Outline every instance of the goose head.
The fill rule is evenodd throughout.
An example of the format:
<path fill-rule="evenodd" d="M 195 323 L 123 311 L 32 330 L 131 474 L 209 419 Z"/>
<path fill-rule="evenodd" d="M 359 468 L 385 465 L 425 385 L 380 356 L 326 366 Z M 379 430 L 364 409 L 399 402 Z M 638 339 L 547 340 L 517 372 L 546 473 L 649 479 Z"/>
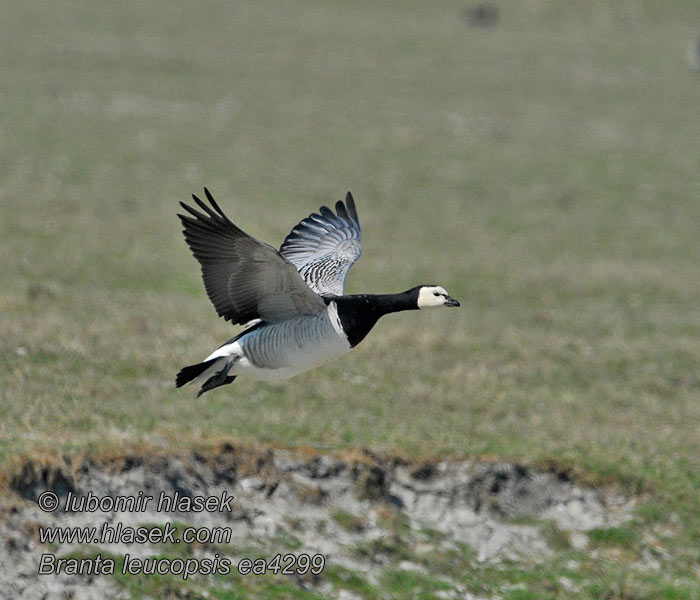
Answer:
<path fill-rule="evenodd" d="M 416 288 L 417 294 L 416 302 L 419 309 L 430 308 L 435 308 L 443 306 L 448 307 L 459 307 L 460 303 L 455 299 L 451 297 L 443 287 L 432 285 L 424 285 Z"/>

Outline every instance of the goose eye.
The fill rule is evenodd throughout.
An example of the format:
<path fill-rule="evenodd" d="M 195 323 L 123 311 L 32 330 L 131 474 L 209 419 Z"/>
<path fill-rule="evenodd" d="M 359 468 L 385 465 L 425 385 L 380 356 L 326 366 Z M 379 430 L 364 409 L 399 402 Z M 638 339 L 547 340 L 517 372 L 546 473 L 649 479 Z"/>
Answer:
<path fill-rule="evenodd" d="M 434 290 L 433 295 L 437 297 L 440 296 L 440 293 L 436 291 L 435 292 Z"/>

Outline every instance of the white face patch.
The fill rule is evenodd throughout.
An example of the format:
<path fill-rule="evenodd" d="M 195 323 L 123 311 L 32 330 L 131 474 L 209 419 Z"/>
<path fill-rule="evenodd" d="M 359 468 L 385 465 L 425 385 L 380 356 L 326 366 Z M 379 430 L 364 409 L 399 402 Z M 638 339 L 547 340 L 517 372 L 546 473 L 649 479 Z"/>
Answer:
<path fill-rule="evenodd" d="M 449 296 L 446 290 L 440 286 L 425 286 L 421 288 L 420 287 L 417 304 L 420 309 L 444 306 Z"/>

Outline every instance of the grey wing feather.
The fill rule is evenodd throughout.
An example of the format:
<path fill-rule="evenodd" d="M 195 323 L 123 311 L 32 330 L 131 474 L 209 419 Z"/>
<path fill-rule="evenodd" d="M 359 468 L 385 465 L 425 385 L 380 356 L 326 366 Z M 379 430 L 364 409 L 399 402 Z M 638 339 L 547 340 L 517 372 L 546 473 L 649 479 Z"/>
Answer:
<path fill-rule="evenodd" d="M 319 294 L 343 295 L 344 281 L 348 271 L 361 255 L 362 250 L 360 245 L 361 231 L 353 196 L 348 192 L 344 204 L 341 200 L 335 204 L 336 213 L 324 205 L 320 209 L 320 214 L 313 213 L 296 225 L 285 239 L 280 249 L 280 253 L 297 267 L 306 284 Z"/>
<path fill-rule="evenodd" d="M 228 219 L 205 187 L 205 193 L 211 207 L 193 195 L 194 200 L 203 213 L 181 203 L 189 215 L 178 215 L 184 227 L 183 232 L 187 243 L 201 266 L 203 280 L 207 293 L 219 316 L 236 323 L 244 323 L 256 319 L 273 322 L 295 317 L 321 314 L 326 309 L 323 300 L 307 286 L 293 265 L 270 246 L 261 242 L 244 232 Z"/>

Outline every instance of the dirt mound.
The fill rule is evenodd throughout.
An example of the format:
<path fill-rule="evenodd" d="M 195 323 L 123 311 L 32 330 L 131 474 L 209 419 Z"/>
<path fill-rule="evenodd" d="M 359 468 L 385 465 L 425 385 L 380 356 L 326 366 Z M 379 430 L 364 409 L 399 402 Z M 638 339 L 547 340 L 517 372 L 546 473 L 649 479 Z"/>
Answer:
<path fill-rule="evenodd" d="M 8 598 L 36 597 L 55 590 L 79 594 L 82 587 L 100 585 L 102 598 L 120 596 L 111 578 L 79 575 L 36 575 L 39 558 L 48 548 L 39 542 L 40 527 L 87 528 L 105 523 L 130 527 L 173 522 L 207 528 L 226 528 L 231 538 L 215 548 L 238 562 L 238 548 L 282 548 L 293 537 L 295 552 L 322 553 L 328 563 L 366 570 L 393 560 L 379 540 L 404 538 L 409 543 L 425 542 L 437 547 L 469 548 L 480 562 L 527 556 L 534 561 L 551 552 L 541 530 L 542 521 L 553 522 L 566 535 L 626 520 L 631 502 L 623 497 L 581 487 L 562 474 L 535 471 L 518 464 L 463 461 L 410 462 L 363 452 L 342 456 L 287 450 L 260 450 L 225 444 L 212 452 L 165 456 L 127 456 L 101 461 L 64 461 L 50 466 L 28 460 L 8 482 L 18 501 L 0 522 L 0 547 L 9 559 L 0 564 L 0 579 L 10 582 L 2 593 Z M 222 497 L 227 494 L 236 497 L 225 510 L 194 510 L 186 504 L 158 509 L 157 500 L 162 494 L 169 498 Z M 150 556 L 159 552 L 158 546 L 111 540 L 89 546 L 114 555 Z M 66 510 L 68 500 L 88 497 L 108 499 L 95 512 Z M 156 499 L 142 510 L 113 510 L 114 498 L 149 497 Z M 42 512 L 36 503 L 48 491 L 59 499 L 55 512 Z M 52 544 L 50 551 L 60 557 L 85 546 L 75 543 Z M 193 547 L 193 554 L 211 555 L 214 547 L 201 542 Z"/>

